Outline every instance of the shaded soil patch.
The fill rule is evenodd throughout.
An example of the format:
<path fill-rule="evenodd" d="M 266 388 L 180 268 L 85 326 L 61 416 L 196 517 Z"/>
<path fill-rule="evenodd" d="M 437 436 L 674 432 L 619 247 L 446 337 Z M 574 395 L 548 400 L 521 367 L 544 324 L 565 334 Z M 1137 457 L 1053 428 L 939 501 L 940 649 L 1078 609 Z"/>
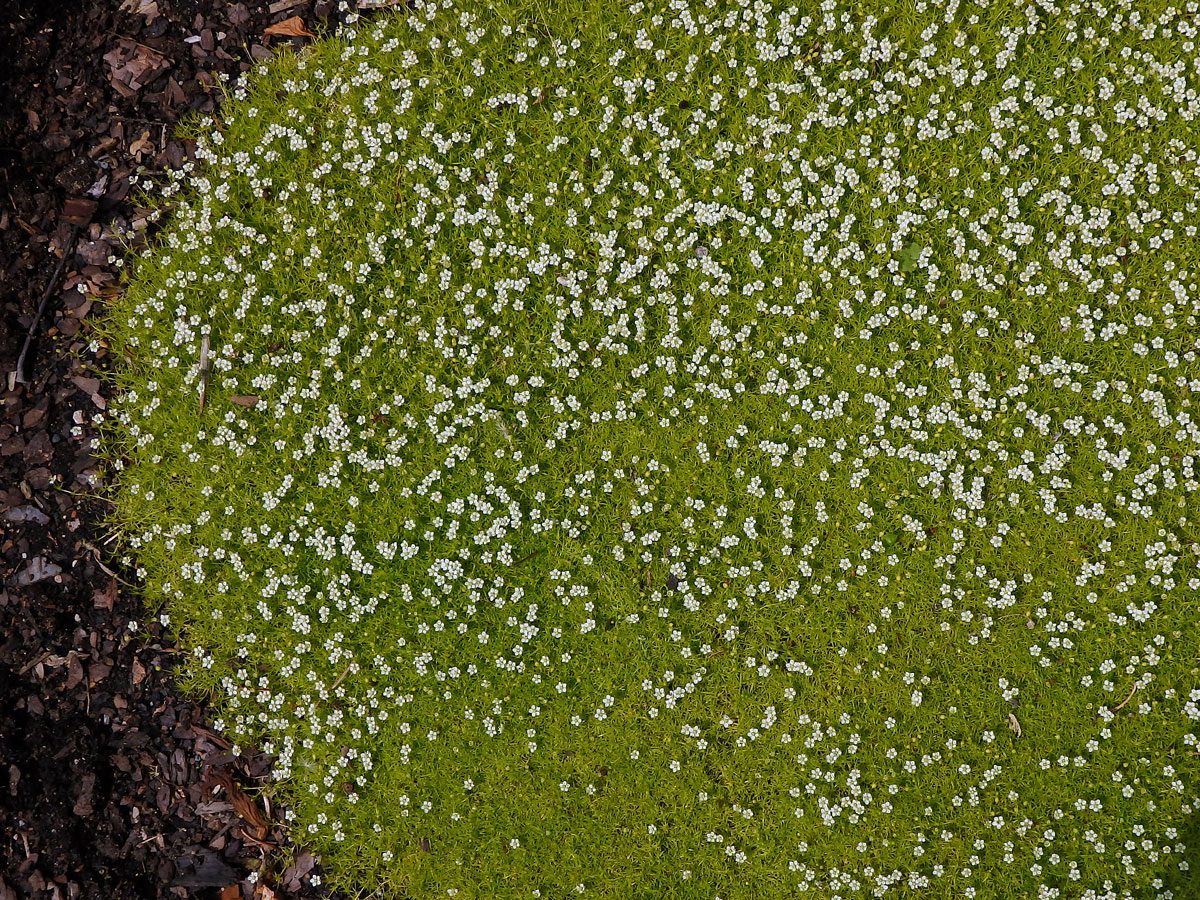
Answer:
<path fill-rule="evenodd" d="M 318 897 L 312 857 L 289 846 L 279 809 L 263 796 L 271 761 L 252 749 L 235 756 L 209 725 L 206 709 L 177 695 L 171 673 L 179 652 L 135 597 L 136 573 L 113 556 L 110 539 L 95 523 L 106 513 L 104 477 L 93 454 L 94 420 L 110 399 L 98 376 L 111 362 L 90 327 L 118 286 L 118 235 L 147 236 L 147 211 L 129 203 L 130 177 L 181 166 L 194 149 L 170 136 L 171 125 L 187 110 L 214 111 L 219 74 L 234 78 L 291 37 L 263 35 L 270 25 L 297 15 L 309 27 L 342 21 L 352 5 L 328 0 L 229 3 L 224 0 L 129 0 L 109 3 L 8 0 L 0 9 L 0 900 L 31 897 L 57 899 Z"/>

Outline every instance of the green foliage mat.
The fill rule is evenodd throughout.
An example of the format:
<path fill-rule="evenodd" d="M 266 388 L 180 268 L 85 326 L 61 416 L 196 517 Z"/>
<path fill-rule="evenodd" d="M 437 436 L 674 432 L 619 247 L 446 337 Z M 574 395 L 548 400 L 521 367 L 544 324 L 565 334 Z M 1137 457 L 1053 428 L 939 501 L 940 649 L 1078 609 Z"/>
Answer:
<path fill-rule="evenodd" d="M 145 201 L 174 208 L 153 249 L 136 260 L 103 334 L 121 364 L 103 450 L 119 473 L 113 526 L 190 653 L 183 684 L 216 702 L 227 734 L 271 752 L 299 841 L 311 843 L 342 889 L 426 898 L 1012 898 L 1195 898 L 1200 720 L 1197 362 L 1199 166 L 1197 4 L 910 3 L 773 6 L 760 2 L 559 3 L 421 4 L 267 64 L 223 104 L 220 121 L 191 120 L 202 163 Z"/>

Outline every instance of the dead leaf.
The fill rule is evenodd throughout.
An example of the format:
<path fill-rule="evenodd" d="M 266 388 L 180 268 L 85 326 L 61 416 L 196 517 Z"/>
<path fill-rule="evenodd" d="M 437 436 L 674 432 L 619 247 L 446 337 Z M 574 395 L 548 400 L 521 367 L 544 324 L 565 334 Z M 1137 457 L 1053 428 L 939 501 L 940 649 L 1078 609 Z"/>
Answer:
<path fill-rule="evenodd" d="M 110 67 L 109 80 L 113 87 L 124 97 L 131 97 L 170 68 L 172 64 L 162 55 L 150 48 L 128 39 L 122 39 L 114 49 L 104 55 L 103 59 Z"/>
<path fill-rule="evenodd" d="M 124 0 L 120 7 L 121 11 L 126 11 L 136 15 L 141 15 L 145 16 L 148 22 L 153 22 L 160 14 L 158 7 L 157 0 Z"/>
<path fill-rule="evenodd" d="M 233 805 L 239 816 L 253 827 L 260 842 L 266 836 L 269 830 L 266 822 L 252 800 L 232 778 L 228 773 L 221 771 L 213 771 L 212 778 L 225 789 L 228 799 Z"/>
<path fill-rule="evenodd" d="M 1022 734 L 1022 729 L 1020 724 L 1016 717 L 1013 713 L 1009 713 L 1009 717 L 1010 727 L 1019 738 Z"/>
<path fill-rule="evenodd" d="M 254 395 L 235 395 L 230 398 L 231 402 L 238 405 L 246 407 L 255 407 L 259 401 L 259 397 Z"/>
<path fill-rule="evenodd" d="M 241 900 L 241 890 L 238 884 L 227 885 L 222 888 L 219 896 L 221 900 Z"/>
<path fill-rule="evenodd" d="M 133 673 L 132 682 L 134 685 L 138 685 L 145 679 L 147 671 L 144 665 L 135 657 L 132 664 L 132 669 Z"/>
<path fill-rule="evenodd" d="M 153 153 L 155 149 L 153 144 L 150 140 L 150 131 L 143 131 L 140 137 L 129 145 L 129 154 L 136 156 L 148 153 Z"/>
<path fill-rule="evenodd" d="M 244 840 L 269 853 L 277 849 L 277 845 L 267 841 L 258 839 L 251 834 L 247 832 L 245 828 L 239 828 L 238 832 Z"/>
<path fill-rule="evenodd" d="M 263 35 L 274 35 L 298 37 L 316 37 L 305 26 L 302 19 L 298 16 L 292 16 L 276 24 L 270 26 L 264 30 Z"/>

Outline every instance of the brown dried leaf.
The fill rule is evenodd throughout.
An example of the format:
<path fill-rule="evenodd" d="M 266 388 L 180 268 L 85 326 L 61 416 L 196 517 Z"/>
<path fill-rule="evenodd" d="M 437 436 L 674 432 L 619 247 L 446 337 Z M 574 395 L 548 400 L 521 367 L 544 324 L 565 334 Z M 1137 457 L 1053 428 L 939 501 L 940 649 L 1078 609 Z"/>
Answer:
<path fill-rule="evenodd" d="M 139 14 L 145 16 L 148 22 L 153 22 L 160 14 L 156 0 L 124 0 L 120 7 L 121 10 L 129 12 L 136 15 Z"/>
<path fill-rule="evenodd" d="M 230 398 L 231 402 L 238 405 L 246 407 L 255 407 L 259 401 L 259 397 L 255 395 L 235 395 Z"/>
<path fill-rule="evenodd" d="M 140 137 L 129 146 L 129 154 L 134 155 L 149 153 L 153 153 L 155 148 L 153 144 L 150 140 L 150 132 L 147 130 L 142 133 Z"/>
<path fill-rule="evenodd" d="M 276 24 L 270 26 L 264 30 L 263 35 L 276 35 L 298 37 L 316 37 L 305 26 L 302 19 L 298 16 L 292 16 Z"/>
<path fill-rule="evenodd" d="M 252 800 L 227 772 L 213 772 L 213 779 L 219 783 L 225 790 L 229 800 L 240 817 L 253 827 L 259 840 L 265 837 L 269 830 L 265 820 Z"/>

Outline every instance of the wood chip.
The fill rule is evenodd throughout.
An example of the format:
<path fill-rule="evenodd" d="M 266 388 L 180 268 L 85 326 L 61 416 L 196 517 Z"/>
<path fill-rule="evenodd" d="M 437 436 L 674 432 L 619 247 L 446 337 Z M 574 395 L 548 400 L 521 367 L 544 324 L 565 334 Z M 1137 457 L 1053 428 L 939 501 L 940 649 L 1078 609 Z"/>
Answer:
<path fill-rule="evenodd" d="M 90 664 L 87 668 L 88 687 L 93 687 L 98 683 L 108 677 L 112 670 L 112 666 L 104 662 Z"/>
<path fill-rule="evenodd" d="M 94 377 L 82 376 L 74 376 L 70 379 L 80 390 L 89 395 L 97 393 L 100 387 L 100 380 Z"/>
<path fill-rule="evenodd" d="M 64 205 L 62 216 L 63 221 L 81 226 L 85 226 L 89 224 L 98 207 L 98 203 L 92 200 L 77 198 L 67 199 Z"/>
<path fill-rule="evenodd" d="M 112 610 L 116 601 L 118 588 L 116 578 L 110 578 L 106 587 L 94 591 L 92 597 L 93 606 L 98 609 Z"/>
<path fill-rule="evenodd" d="M 62 573 L 62 568 L 56 564 L 48 562 L 43 556 L 37 556 L 22 571 L 12 578 L 11 583 L 15 586 L 26 586 L 56 577 Z"/>
<path fill-rule="evenodd" d="M 7 510 L 0 514 L 0 519 L 17 524 L 32 522 L 39 525 L 46 525 L 51 521 L 49 516 L 33 505 L 24 505 Z"/>
<path fill-rule="evenodd" d="M 79 796 L 72 810 L 76 816 L 83 818 L 90 817 L 94 811 L 93 798 L 96 780 L 96 774 L 88 773 L 83 776 L 80 781 L 80 791 Z"/>
<path fill-rule="evenodd" d="M 84 677 L 84 672 L 83 667 L 76 655 L 70 654 L 68 662 L 68 676 L 66 684 L 66 689 L 71 690 L 81 683 Z"/>

